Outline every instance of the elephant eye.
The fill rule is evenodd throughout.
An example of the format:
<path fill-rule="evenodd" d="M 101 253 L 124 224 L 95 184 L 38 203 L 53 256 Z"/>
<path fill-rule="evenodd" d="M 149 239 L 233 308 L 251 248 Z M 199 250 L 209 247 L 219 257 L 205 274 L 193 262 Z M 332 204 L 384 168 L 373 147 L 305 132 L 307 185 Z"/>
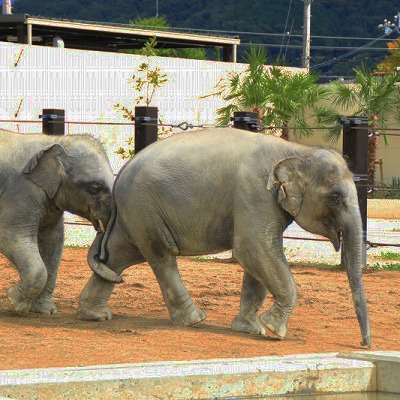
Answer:
<path fill-rule="evenodd" d="M 101 185 L 97 183 L 90 183 L 87 188 L 87 192 L 93 195 L 96 195 L 100 193 L 103 189 L 102 185 Z"/>
<path fill-rule="evenodd" d="M 339 206 L 342 202 L 342 197 L 340 193 L 331 193 L 327 198 L 327 204 L 330 206 L 335 207 Z"/>

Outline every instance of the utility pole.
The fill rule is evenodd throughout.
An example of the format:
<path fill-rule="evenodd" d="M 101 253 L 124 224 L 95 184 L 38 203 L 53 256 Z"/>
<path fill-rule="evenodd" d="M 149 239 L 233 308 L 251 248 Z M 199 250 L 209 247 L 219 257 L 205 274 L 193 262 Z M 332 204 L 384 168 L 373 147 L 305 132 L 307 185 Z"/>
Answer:
<path fill-rule="evenodd" d="M 12 14 L 12 0 L 3 0 L 3 14 Z"/>
<path fill-rule="evenodd" d="M 303 40 L 302 67 L 309 69 L 310 65 L 310 40 L 311 42 L 310 36 L 311 28 L 310 30 L 311 20 L 311 4 L 312 0 L 304 0 L 303 28 Z"/>

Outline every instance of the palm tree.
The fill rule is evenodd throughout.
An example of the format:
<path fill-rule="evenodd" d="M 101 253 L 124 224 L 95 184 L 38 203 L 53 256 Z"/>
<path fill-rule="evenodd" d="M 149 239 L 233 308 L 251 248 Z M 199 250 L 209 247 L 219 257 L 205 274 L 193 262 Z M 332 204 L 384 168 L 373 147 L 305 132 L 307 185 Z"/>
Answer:
<path fill-rule="evenodd" d="M 221 125 L 229 125 L 231 117 L 235 111 L 242 111 L 249 110 L 257 113 L 261 122 L 263 120 L 263 116 L 267 103 L 266 97 L 264 92 L 263 81 L 265 73 L 264 66 L 267 59 L 267 54 L 264 48 L 256 48 L 252 46 L 247 54 L 248 66 L 244 72 L 231 72 L 225 77 L 220 79 L 216 86 L 216 91 L 202 97 L 219 96 L 228 103 L 226 106 L 222 107 L 217 110 L 217 122 Z"/>
<path fill-rule="evenodd" d="M 313 132 L 306 119 L 306 115 L 311 115 L 313 120 L 318 123 L 324 123 L 326 119 L 330 117 L 330 110 L 326 107 L 317 104 L 321 100 L 325 99 L 327 95 L 326 87 L 317 84 L 318 75 L 310 72 L 306 72 L 294 73 L 278 67 L 273 67 L 264 78 L 264 89 L 270 106 L 265 114 L 264 123 L 282 128 L 282 133 L 281 137 L 287 140 L 289 139 L 289 127 L 292 126 L 295 134 L 299 132 L 301 136 L 311 136 Z"/>
<path fill-rule="evenodd" d="M 370 129 L 372 133 L 387 128 L 387 120 L 390 115 L 400 117 L 400 95 L 398 83 L 400 76 L 398 72 L 382 75 L 374 75 L 373 71 L 363 65 L 355 70 L 356 75 L 354 84 L 347 84 L 343 82 L 336 82 L 332 83 L 329 89 L 329 95 L 335 105 L 347 109 L 355 109 L 353 115 L 368 116 Z M 368 153 L 368 185 L 374 185 L 375 177 L 375 163 L 379 146 L 379 136 L 374 134 L 369 136 Z M 338 139 L 340 132 L 336 129 L 329 132 L 325 139 L 328 141 L 334 141 Z M 388 144 L 387 137 L 383 135 L 385 144 Z"/>
<path fill-rule="evenodd" d="M 218 95 L 229 104 L 216 110 L 218 117 L 217 122 L 222 125 L 229 125 L 231 117 L 235 111 L 244 111 L 248 110 L 257 112 L 259 119 L 264 125 L 275 127 L 281 131 L 281 137 L 287 140 L 289 136 L 289 127 L 293 125 L 294 133 L 299 131 L 301 135 L 310 136 L 312 131 L 305 117 L 309 110 L 317 123 L 322 123 L 332 115 L 328 108 L 316 105 L 320 100 L 326 98 L 327 92 L 326 88 L 317 84 L 318 76 L 310 72 L 302 71 L 297 73 L 275 66 L 268 68 L 264 66 L 267 60 L 265 49 L 251 46 L 248 54 L 248 68 L 242 72 L 232 72 L 226 77 L 221 79 L 216 86 L 217 91 L 204 97 Z"/>

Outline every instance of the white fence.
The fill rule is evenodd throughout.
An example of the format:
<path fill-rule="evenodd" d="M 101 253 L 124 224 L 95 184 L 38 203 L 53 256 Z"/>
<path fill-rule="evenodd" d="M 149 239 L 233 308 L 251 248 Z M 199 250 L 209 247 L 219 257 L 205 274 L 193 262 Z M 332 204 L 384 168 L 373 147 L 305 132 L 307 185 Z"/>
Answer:
<path fill-rule="evenodd" d="M 158 106 L 160 115 L 167 123 L 178 123 L 186 120 L 193 123 L 211 124 L 215 122 L 215 110 L 222 105 L 221 100 L 217 97 L 203 99 L 199 97 L 211 92 L 219 79 L 231 71 L 243 70 L 247 65 L 221 62 L 155 57 L 149 58 L 133 55 L 16 44 L 0 42 L 0 120 L 39 120 L 38 116 L 44 108 L 56 108 L 65 109 L 67 121 L 106 122 L 126 122 L 114 108 L 116 102 L 133 108 L 135 104 L 133 93 L 128 81 L 141 63 L 148 62 L 153 66 L 160 66 L 168 77 L 168 81 L 157 94 L 153 105 Z M 131 127 L 96 125 L 72 125 L 67 125 L 68 133 L 92 133 L 103 141 L 109 153 L 114 172 L 120 168 L 122 160 L 113 153 L 127 138 L 133 132 Z M 392 138 L 390 147 L 381 144 L 378 158 L 382 158 L 385 181 L 391 182 L 392 177 L 399 177 L 398 155 L 400 142 L 399 138 Z M 40 132 L 41 124 L 0 123 L 0 127 L 23 132 Z M 297 140 L 308 145 L 326 145 L 317 132 L 312 138 Z M 389 126 L 400 130 L 398 123 L 394 123 Z M 350 111 L 343 111 L 345 115 L 351 115 Z M 342 147 L 339 141 L 338 148 Z"/>
<path fill-rule="evenodd" d="M 38 120 L 43 108 L 58 108 L 66 110 L 66 119 L 70 121 L 103 122 L 126 122 L 114 108 L 116 102 L 133 108 L 135 104 L 132 89 L 127 81 L 142 62 L 149 62 L 151 66 L 159 65 L 167 75 L 168 81 L 156 95 L 153 105 L 158 106 L 160 115 L 167 123 L 178 123 L 185 120 L 195 123 L 204 123 L 211 124 L 215 122 L 215 110 L 222 105 L 218 98 L 199 99 L 199 97 L 211 92 L 219 79 L 230 71 L 244 69 L 246 65 L 229 63 L 157 57 L 145 57 L 133 55 L 14 44 L 0 42 L 0 120 Z M 120 168 L 121 160 L 113 155 L 114 150 L 132 133 L 130 127 L 79 125 L 67 125 L 68 133 L 91 133 L 100 138 L 108 149 L 115 172 Z M 9 123 L 0 123 L 2 128 L 23 132 L 41 132 L 41 124 Z"/>

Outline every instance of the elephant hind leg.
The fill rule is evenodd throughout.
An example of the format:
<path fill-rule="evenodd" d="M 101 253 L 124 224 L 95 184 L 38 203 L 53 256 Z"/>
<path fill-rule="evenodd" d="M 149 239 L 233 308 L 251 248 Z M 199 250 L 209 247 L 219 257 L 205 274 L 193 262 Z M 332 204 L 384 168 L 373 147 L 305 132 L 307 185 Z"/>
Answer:
<path fill-rule="evenodd" d="M 164 255 L 162 258 L 150 256 L 147 260 L 151 266 L 160 286 L 164 300 L 169 311 L 170 316 L 174 324 L 181 326 L 192 326 L 197 324 L 206 319 L 206 315 L 203 310 L 199 309 L 192 300 L 182 280 L 177 266 L 176 257 L 172 255 Z"/>
<path fill-rule="evenodd" d="M 78 310 L 78 318 L 82 320 L 99 321 L 110 320 L 112 317 L 112 313 L 108 305 L 108 301 L 115 287 L 114 283 L 107 281 L 95 274 L 93 274 L 80 295 Z M 107 266 L 120 275 L 127 267 L 146 261 L 137 247 L 122 239 L 120 235 L 112 234 L 108 243 L 109 256 L 106 262 Z"/>

